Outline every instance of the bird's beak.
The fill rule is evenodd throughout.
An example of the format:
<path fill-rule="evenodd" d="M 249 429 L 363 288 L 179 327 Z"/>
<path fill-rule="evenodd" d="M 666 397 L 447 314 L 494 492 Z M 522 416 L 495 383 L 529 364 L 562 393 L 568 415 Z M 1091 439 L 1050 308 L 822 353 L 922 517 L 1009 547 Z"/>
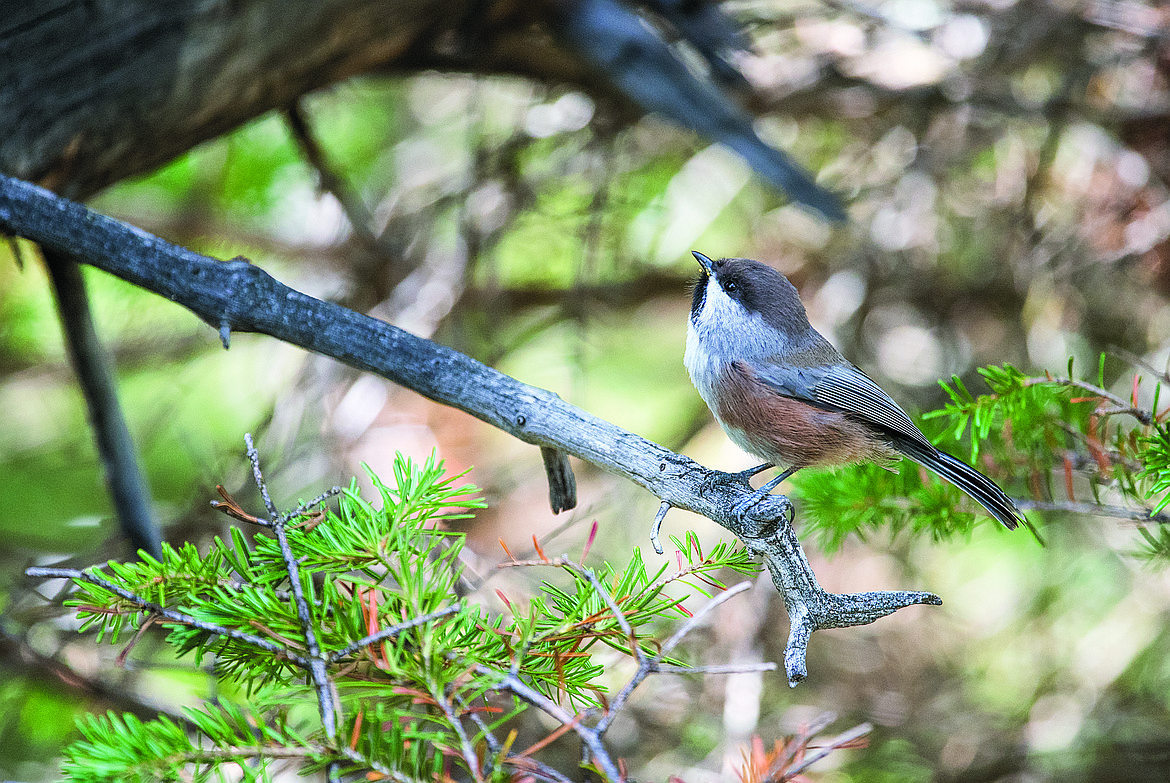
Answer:
<path fill-rule="evenodd" d="M 708 257 L 703 254 L 696 251 L 692 251 L 692 254 L 698 262 L 702 268 L 705 276 L 709 276 L 714 275 L 713 261 Z"/>

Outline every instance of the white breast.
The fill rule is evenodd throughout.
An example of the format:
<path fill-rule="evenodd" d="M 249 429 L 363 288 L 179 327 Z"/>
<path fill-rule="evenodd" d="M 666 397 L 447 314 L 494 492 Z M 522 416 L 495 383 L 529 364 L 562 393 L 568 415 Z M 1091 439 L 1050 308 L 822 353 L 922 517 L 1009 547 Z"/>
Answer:
<path fill-rule="evenodd" d="M 684 361 L 693 384 L 719 424 L 726 434 L 739 448 L 748 453 L 760 455 L 758 444 L 753 444 L 745 432 L 724 422 L 719 415 L 715 394 L 715 384 L 724 372 L 729 361 L 724 361 L 704 348 L 703 341 L 692 323 L 688 329 Z"/>
<path fill-rule="evenodd" d="M 689 318 L 684 362 L 693 384 L 728 436 L 745 451 L 754 452 L 741 431 L 727 426 L 719 417 L 715 391 L 715 386 L 732 361 L 753 362 L 777 353 L 784 347 L 784 339 L 781 334 L 767 325 L 758 313 L 750 313 L 738 302 L 727 296 L 713 278 L 708 278 L 703 310 Z"/>

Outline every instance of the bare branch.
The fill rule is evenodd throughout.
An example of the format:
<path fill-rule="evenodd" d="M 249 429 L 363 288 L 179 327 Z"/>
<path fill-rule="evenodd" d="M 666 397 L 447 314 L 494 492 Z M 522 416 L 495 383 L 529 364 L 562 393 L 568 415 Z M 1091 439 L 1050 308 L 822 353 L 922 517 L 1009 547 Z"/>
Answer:
<path fill-rule="evenodd" d="M 901 592 L 830 595 L 819 586 L 800 544 L 787 522 L 788 499 L 770 495 L 740 520 L 729 511 L 756 491 L 743 476 L 708 470 L 695 462 L 562 401 L 555 393 L 524 384 L 456 351 L 402 331 L 386 323 L 293 290 L 245 260 L 221 262 L 171 244 L 25 182 L 0 175 L 0 228 L 77 258 L 185 306 L 216 329 L 262 333 L 374 373 L 443 404 L 463 410 L 525 442 L 562 451 L 636 483 L 671 505 L 709 517 L 763 555 L 793 620 L 786 661 L 789 683 L 795 684 L 805 677 L 805 648 L 813 630 L 869 623 L 899 608 L 918 603 L 941 604 L 933 594 Z"/>
<path fill-rule="evenodd" d="M 271 528 L 278 542 L 290 584 L 290 589 L 308 654 L 307 666 L 317 697 L 323 728 L 330 744 L 335 744 L 337 737 L 337 720 L 340 710 L 335 689 L 328 672 L 329 655 L 322 653 L 316 634 L 311 610 L 305 595 L 298 562 L 291 548 L 286 531 L 287 518 L 279 514 L 271 498 L 261 472 L 258 454 L 250 433 L 245 435 L 248 457 L 252 465 L 254 478 L 270 517 L 266 525 Z M 333 762 L 328 765 L 327 775 L 330 780 L 337 779 L 337 763 Z"/>
<path fill-rule="evenodd" d="M 604 733 L 635 690 L 649 675 L 663 670 L 662 658 L 681 642 L 682 638 L 693 629 L 712 610 L 727 600 L 751 588 L 749 582 L 743 582 L 714 598 L 679 627 L 652 659 L 639 652 L 637 659 L 639 666 L 632 678 L 626 683 L 610 705 L 597 727 L 598 731 Z M 684 673 L 681 667 L 670 666 L 670 673 L 675 674 Z"/>
<path fill-rule="evenodd" d="M 310 166 L 315 170 L 321 190 L 332 195 L 341 206 L 357 238 L 368 251 L 381 255 L 383 250 L 372 230 L 373 220 L 362 200 L 334 170 L 311 128 L 300 98 L 283 112 L 286 123 Z"/>
<path fill-rule="evenodd" d="M 1150 510 L 1146 508 L 1134 508 L 1122 506 L 1070 501 L 1044 501 L 1023 499 L 1017 502 L 1021 509 L 1025 510 L 1029 509 L 1101 516 L 1140 522 L 1152 522 L 1162 524 L 1170 523 L 1170 513 L 1151 514 Z"/>
<path fill-rule="evenodd" d="M 459 739 L 462 757 L 473 777 L 478 782 L 482 782 L 484 778 L 475 749 L 455 708 L 442 688 L 431 688 L 431 695 L 446 716 L 448 723 Z"/>
<path fill-rule="evenodd" d="M 117 380 L 106 351 L 97 334 L 86 287 L 78 265 L 67 253 L 46 250 L 44 257 L 53 286 L 69 355 L 88 409 L 95 445 L 100 456 L 108 489 L 122 529 L 135 551 L 142 550 L 156 558 L 161 557 L 161 534 L 151 514 L 150 493 L 138 459 L 138 453 L 126 422 L 118 395 Z"/>
<path fill-rule="evenodd" d="M 769 531 L 763 531 L 757 536 L 741 535 L 747 547 L 763 556 L 777 590 L 782 594 L 791 624 L 789 638 L 785 654 L 785 667 L 790 686 L 794 687 L 807 676 L 806 652 L 810 635 L 818 630 L 868 624 L 899 609 L 916 604 L 942 605 L 941 597 L 928 592 L 904 591 L 879 591 L 845 594 L 828 593 L 819 584 L 792 528 L 787 524 L 782 524 Z"/>
<path fill-rule="evenodd" d="M 709 601 L 682 624 L 662 646 L 660 652 L 660 656 L 668 653 L 676 647 L 688 633 L 692 631 L 704 618 L 716 608 L 733 597 L 750 589 L 752 584 L 749 580 L 737 584 L 716 596 Z"/>
<path fill-rule="evenodd" d="M 526 684 L 514 672 L 509 672 L 494 686 L 500 690 L 510 692 L 518 698 L 544 712 L 562 724 L 571 726 L 581 739 L 591 759 L 611 782 L 624 780 L 617 765 L 610 757 L 607 750 L 604 746 L 599 732 L 592 728 L 581 725 L 580 715 L 573 715 L 558 704 Z M 499 676 L 500 672 L 477 665 L 476 670 L 489 676 Z"/>
<path fill-rule="evenodd" d="M 873 726 L 868 723 L 863 723 L 830 739 L 823 745 L 808 755 L 804 759 L 794 766 L 785 770 L 786 779 L 792 779 L 817 761 L 827 756 L 833 751 L 856 741 L 872 732 Z"/>

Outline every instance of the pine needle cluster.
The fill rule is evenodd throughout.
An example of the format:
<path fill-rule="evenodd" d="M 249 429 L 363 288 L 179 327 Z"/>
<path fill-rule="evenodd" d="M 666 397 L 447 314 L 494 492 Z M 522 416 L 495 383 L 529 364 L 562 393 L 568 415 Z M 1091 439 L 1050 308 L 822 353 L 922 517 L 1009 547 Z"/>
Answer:
<path fill-rule="evenodd" d="M 942 386 L 950 400 L 943 409 L 925 414 L 924 420 L 943 424 L 932 439 L 940 448 L 960 455 L 965 449 L 971 462 L 1011 494 L 1023 510 L 1045 513 L 1084 513 L 1154 524 L 1140 529 L 1146 545 L 1140 555 L 1165 562 L 1170 550 L 1170 532 L 1161 513 L 1170 501 L 1170 409 L 1159 410 L 1160 389 L 1170 381 L 1165 374 L 1150 369 L 1153 381 L 1133 373 L 1127 398 L 1107 390 L 1105 358 L 1102 354 L 1093 380 L 1077 376 L 1071 359 L 1065 375 L 1027 376 L 1011 365 L 985 367 L 979 371 L 991 393 L 975 396 L 958 376 Z M 983 516 L 976 505 L 953 486 L 926 471 L 906 463 L 897 475 L 868 464 L 830 472 L 802 471 L 794 477 L 803 523 L 826 551 L 836 551 L 851 534 L 863 539 L 878 531 L 905 532 L 941 539 L 968 534 Z"/>
<path fill-rule="evenodd" d="M 693 535 L 680 542 L 676 570 L 649 573 L 637 552 L 621 570 L 605 565 L 596 571 L 562 557 L 506 561 L 503 566 L 555 568 L 565 579 L 544 581 L 540 594 L 515 601 L 499 593 L 504 607 L 494 610 L 469 598 L 475 589 L 462 564 L 463 537 L 443 525 L 483 505 L 475 487 L 447 474 L 434 457 L 420 464 L 399 456 L 391 485 L 370 474 L 378 502 L 363 499 L 356 483 L 337 493 L 335 509 L 318 508 L 333 492 L 283 515 L 252 516 L 221 489 L 219 508 L 241 522 L 262 528 L 251 540 L 238 526 L 203 552 L 190 544 L 164 548 L 162 557 L 83 570 L 29 569 L 32 576 L 69 576 L 77 586 L 68 602 L 97 641 L 130 644 L 154 624 L 167 628 L 169 645 L 195 665 L 209 662 L 224 691 L 238 696 L 186 709 L 182 715 L 148 721 L 114 713 L 82 719 L 81 739 L 68 748 L 63 772 L 71 781 L 221 780 L 264 781 L 286 767 L 328 778 L 410 781 L 568 779 L 540 759 L 541 742 L 526 750 L 514 747 L 516 720 L 526 710 L 539 709 L 561 724 L 554 736 L 573 730 L 580 736 L 584 763 L 612 780 L 623 776 L 604 746 L 604 732 L 638 683 L 651 673 L 689 671 L 667 656 L 694 619 L 681 603 L 693 593 L 730 597 L 721 574 L 754 574 L 758 568 L 744 549 L 721 545 L 704 554 Z M 630 656 L 637 671 L 616 696 L 604 687 L 598 652 L 611 650 Z M 665 617 L 685 627 L 665 644 L 650 635 Z"/>

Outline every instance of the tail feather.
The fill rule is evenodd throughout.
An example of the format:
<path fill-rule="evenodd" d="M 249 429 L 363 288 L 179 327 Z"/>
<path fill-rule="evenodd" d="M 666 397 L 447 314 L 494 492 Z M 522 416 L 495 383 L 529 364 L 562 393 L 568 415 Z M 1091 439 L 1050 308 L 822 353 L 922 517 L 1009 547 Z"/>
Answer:
<path fill-rule="evenodd" d="M 1009 529 L 1015 529 L 1024 518 L 1010 497 L 1003 492 L 992 480 L 977 470 L 947 453 L 908 439 L 899 439 L 897 446 L 900 451 L 917 463 L 933 471 L 958 487 L 983 506 L 989 514 Z"/>

